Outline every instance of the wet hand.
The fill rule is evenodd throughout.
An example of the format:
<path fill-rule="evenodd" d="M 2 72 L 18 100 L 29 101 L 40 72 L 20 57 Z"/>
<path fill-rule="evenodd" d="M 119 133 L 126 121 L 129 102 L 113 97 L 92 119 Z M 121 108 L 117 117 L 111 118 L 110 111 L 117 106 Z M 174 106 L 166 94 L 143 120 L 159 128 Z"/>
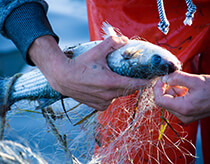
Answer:
<path fill-rule="evenodd" d="M 186 73 L 181 71 L 177 71 L 169 75 L 163 77 L 158 80 L 154 88 L 155 100 L 156 104 L 166 109 L 170 112 L 178 117 L 182 122 L 187 123 L 209 116 L 210 116 L 210 75 L 197 75 Z"/>
<path fill-rule="evenodd" d="M 110 70 L 107 64 L 106 59 L 107 54 L 122 46 L 126 44 L 128 40 L 126 37 L 110 37 L 108 38 L 98 45 L 86 52 L 73 59 L 67 58 L 59 48 L 57 44 L 53 38 L 47 36 L 33 46 L 32 46 L 30 55 L 32 60 L 39 68 L 45 76 L 49 82 L 52 88 L 64 95 L 68 96 L 97 110 L 105 110 L 114 98 L 124 95 L 130 94 L 141 87 L 145 86 L 148 82 L 148 80 L 133 79 L 131 78 L 121 76 L 115 73 Z"/>

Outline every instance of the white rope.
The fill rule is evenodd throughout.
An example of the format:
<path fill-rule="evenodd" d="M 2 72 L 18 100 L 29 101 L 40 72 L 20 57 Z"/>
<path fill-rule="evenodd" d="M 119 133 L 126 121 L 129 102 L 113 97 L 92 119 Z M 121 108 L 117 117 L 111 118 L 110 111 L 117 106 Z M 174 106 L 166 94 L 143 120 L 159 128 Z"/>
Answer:
<path fill-rule="evenodd" d="M 169 30 L 169 23 L 166 16 L 164 7 L 163 0 L 157 0 L 157 3 L 159 15 L 160 21 L 158 25 L 158 28 L 165 34 L 167 34 Z M 187 25 L 191 26 L 194 15 L 194 14 L 196 11 L 196 7 L 193 3 L 192 0 L 186 0 L 187 7 L 186 18 L 183 23 L 185 24 L 183 25 Z"/>
<path fill-rule="evenodd" d="M 188 6 L 186 14 L 186 18 L 183 23 L 185 24 L 183 25 L 187 25 L 191 26 L 194 15 L 194 14 L 196 11 L 196 7 L 193 3 L 192 0 L 186 0 L 187 8 Z"/>

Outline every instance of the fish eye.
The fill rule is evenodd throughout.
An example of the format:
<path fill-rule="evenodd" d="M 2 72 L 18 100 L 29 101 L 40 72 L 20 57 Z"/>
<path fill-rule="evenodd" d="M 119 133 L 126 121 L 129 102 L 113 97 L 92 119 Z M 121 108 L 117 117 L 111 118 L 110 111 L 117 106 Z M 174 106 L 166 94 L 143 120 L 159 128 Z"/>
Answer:
<path fill-rule="evenodd" d="M 153 65 L 157 65 L 160 64 L 160 63 L 162 59 L 160 55 L 156 54 L 154 54 L 151 59 L 151 61 Z"/>

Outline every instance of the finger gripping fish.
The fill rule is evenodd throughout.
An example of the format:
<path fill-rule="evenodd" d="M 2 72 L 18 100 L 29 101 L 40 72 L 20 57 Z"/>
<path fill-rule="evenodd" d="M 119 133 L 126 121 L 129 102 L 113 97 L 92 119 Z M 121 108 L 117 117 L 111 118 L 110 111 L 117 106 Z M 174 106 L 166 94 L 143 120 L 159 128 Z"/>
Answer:
<path fill-rule="evenodd" d="M 114 51 L 107 55 L 107 63 L 110 69 L 115 72 L 121 75 L 133 78 L 148 79 L 152 79 L 156 77 L 165 75 L 181 69 L 181 64 L 179 60 L 171 53 L 167 50 L 146 41 L 138 40 L 129 40 L 126 45 Z M 16 102 L 23 99 L 32 100 L 44 100 L 45 104 L 41 107 L 47 106 L 64 97 L 59 93 L 57 91 L 53 90 L 44 76 L 39 69 L 34 69 L 33 71 L 26 73 L 22 75 L 16 79 L 12 78 L 4 79 L 0 80 L 0 114 L 2 111 L 1 106 L 10 106 Z M 68 57 L 74 58 L 83 53 L 102 42 L 103 41 L 94 41 L 92 42 L 84 43 L 77 46 L 67 48 L 64 52 Z M 117 36 L 112 26 L 104 22 L 103 27 L 105 34 L 104 38 L 111 36 Z M 6 100 L 5 95 L 8 95 Z"/>

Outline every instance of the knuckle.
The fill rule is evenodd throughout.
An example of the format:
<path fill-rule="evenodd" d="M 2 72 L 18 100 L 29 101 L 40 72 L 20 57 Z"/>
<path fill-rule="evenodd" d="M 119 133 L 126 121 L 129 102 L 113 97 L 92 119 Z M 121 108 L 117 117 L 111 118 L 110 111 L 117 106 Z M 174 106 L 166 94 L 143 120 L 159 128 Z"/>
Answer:
<path fill-rule="evenodd" d="M 107 40 L 113 43 L 117 42 L 117 40 L 118 38 L 114 36 L 111 36 L 107 38 Z"/>
<path fill-rule="evenodd" d="M 119 37 L 109 36 L 111 37 L 107 38 L 107 40 L 112 48 L 115 49 L 117 49 L 119 46 L 120 44 L 121 46 L 122 42 L 120 38 Z"/>
<path fill-rule="evenodd" d="M 109 93 L 105 93 L 104 95 L 103 93 L 103 98 L 105 101 L 106 102 L 111 100 L 115 97 L 113 95 Z"/>

